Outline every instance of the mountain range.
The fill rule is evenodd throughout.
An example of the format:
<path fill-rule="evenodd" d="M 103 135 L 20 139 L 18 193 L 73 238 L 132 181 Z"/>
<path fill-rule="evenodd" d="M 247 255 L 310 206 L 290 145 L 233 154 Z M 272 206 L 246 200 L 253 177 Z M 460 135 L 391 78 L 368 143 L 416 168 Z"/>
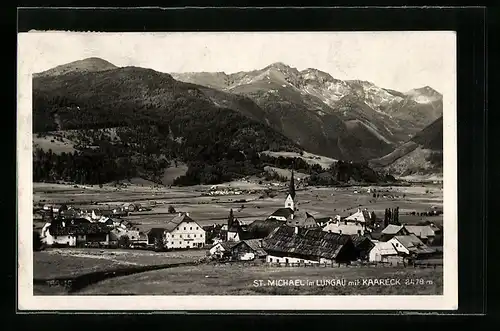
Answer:
<path fill-rule="evenodd" d="M 298 70 L 282 63 L 275 63 L 258 70 L 228 74 L 222 72 L 164 73 L 137 67 L 118 67 L 100 58 L 89 58 L 59 66 L 33 75 L 33 102 L 34 132 L 100 129 L 118 127 L 128 132 L 153 124 L 158 130 L 152 140 L 156 143 L 169 145 L 168 155 L 176 148 L 184 154 L 198 155 L 203 147 L 203 142 L 215 141 L 219 144 L 227 144 L 241 151 L 250 149 L 261 150 L 305 151 L 338 159 L 369 163 L 375 167 L 405 173 L 413 171 L 410 163 L 403 170 L 394 163 L 417 150 L 412 144 L 421 145 L 428 135 L 438 132 L 440 117 L 442 126 L 442 95 L 427 85 L 404 93 L 379 87 L 372 83 L 358 80 L 339 80 L 324 72 L 314 69 Z M 435 167 L 426 167 L 430 171 L 440 171 Z M 429 151 L 424 158 L 429 158 Z"/>
<path fill-rule="evenodd" d="M 181 81 L 202 85 L 214 90 L 249 97 L 265 112 L 264 121 L 311 152 L 341 159 L 362 161 L 383 156 L 389 153 L 442 115 L 442 94 L 427 86 L 406 92 L 399 92 L 379 87 L 372 83 L 358 80 L 344 80 L 335 79 L 329 74 L 316 69 L 306 69 L 301 71 L 281 63 L 275 63 L 259 70 L 227 74 L 219 72 L 213 73 L 172 73 L 172 77 Z M 214 102 L 225 102 L 213 97 Z"/>

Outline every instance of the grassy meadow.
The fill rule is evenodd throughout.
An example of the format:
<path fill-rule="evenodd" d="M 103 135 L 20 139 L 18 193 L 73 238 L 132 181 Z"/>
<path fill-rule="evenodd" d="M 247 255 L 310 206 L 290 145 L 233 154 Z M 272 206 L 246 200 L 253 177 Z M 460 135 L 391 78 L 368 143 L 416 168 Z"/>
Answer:
<path fill-rule="evenodd" d="M 152 271 L 106 280 L 87 287 L 75 294 L 80 295 L 111 295 L 115 294 L 128 295 L 437 295 L 442 294 L 443 288 L 442 268 L 420 268 L 372 267 L 285 267 L 251 266 L 236 263 L 229 265 L 201 265 Z M 401 284 L 389 285 L 376 285 L 372 283 L 363 284 L 362 280 L 387 279 L 398 279 Z M 293 286 L 277 286 L 267 282 L 273 280 L 282 280 L 303 281 Z M 326 280 L 346 280 L 345 285 L 327 283 Z M 349 281 L 361 280 L 359 284 L 349 285 Z"/>

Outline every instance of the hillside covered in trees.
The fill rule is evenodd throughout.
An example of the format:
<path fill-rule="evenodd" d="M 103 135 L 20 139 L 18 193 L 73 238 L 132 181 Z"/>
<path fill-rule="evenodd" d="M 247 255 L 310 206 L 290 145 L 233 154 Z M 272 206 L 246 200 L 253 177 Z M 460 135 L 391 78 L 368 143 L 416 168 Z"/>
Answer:
<path fill-rule="evenodd" d="M 143 68 L 127 67 L 95 72 L 70 72 L 60 75 L 34 77 L 33 82 L 33 135 L 64 133 L 75 145 L 75 152 L 58 154 L 49 150 L 35 149 L 33 157 L 33 181 L 55 181 L 62 180 L 80 183 L 100 184 L 127 179 L 138 176 L 157 182 L 171 161 L 179 161 L 188 164 L 187 173 L 176 180 L 175 185 L 214 184 L 250 175 L 259 175 L 267 164 L 291 169 L 297 168 L 311 174 L 322 171 L 297 160 L 274 159 L 258 153 L 265 150 L 298 152 L 302 150 L 297 144 L 267 125 L 231 108 L 223 107 L 213 102 L 198 86 L 174 80 L 170 75 Z M 341 181 L 348 177 L 334 175 Z M 105 133 L 111 127 L 113 134 Z"/>

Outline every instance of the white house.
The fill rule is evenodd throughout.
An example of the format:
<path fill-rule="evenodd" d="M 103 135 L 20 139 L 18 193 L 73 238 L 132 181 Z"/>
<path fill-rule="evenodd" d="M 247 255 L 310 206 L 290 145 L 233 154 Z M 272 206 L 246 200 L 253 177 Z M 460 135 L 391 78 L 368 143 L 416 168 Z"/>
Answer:
<path fill-rule="evenodd" d="M 402 261 L 402 259 L 399 255 L 397 250 L 395 248 L 392 243 L 388 242 L 375 242 L 374 240 L 375 246 L 369 251 L 369 262 L 380 262 L 397 263 Z"/>
<path fill-rule="evenodd" d="M 411 235 L 395 236 L 387 242 L 391 243 L 399 253 L 408 256 L 419 257 L 432 254 L 436 251 L 426 245 L 417 237 L 413 234 L 409 234 Z"/>
<path fill-rule="evenodd" d="M 205 230 L 195 221 L 189 217 L 189 213 L 180 213 L 164 226 L 165 230 L 164 239 L 165 247 L 169 249 L 178 248 L 200 248 L 204 246 L 206 238 Z"/>
<path fill-rule="evenodd" d="M 221 257 L 225 255 L 229 255 L 231 252 L 231 248 L 238 244 L 238 242 L 234 241 L 230 241 L 228 242 L 221 242 L 217 243 L 210 248 L 209 252 L 211 256 L 216 256 Z"/>
<path fill-rule="evenodd" d="M 366 229 L 365 224 L 350 222 L 344 221 L 334 220 L 327 223 L 327 225 L 323 227 L 323 231 L 340 234 L 353 235 L 363 235 Z"/>
<path fill-rule="evenodd" d="M 362 210 L 358 208 L 356 213 L 353 214 L 345 218 L 345 220 L 349 222 L 368 223 L 370 220 L 370 214 L 367 209 Z"/>
<path fill-rule="evenodd" d="M 91 242 L 105 245 L 109 245 L 110 237 L 110 230 L 105 226 L 98 224 L 92 223 L 73 225 L 64 223 L 64 221 L 59 224 L 47 223 L 42 229 L 41 236 L 42 240 L 48 245 L 58 244 L 73 247 L 85 244 Z"/>

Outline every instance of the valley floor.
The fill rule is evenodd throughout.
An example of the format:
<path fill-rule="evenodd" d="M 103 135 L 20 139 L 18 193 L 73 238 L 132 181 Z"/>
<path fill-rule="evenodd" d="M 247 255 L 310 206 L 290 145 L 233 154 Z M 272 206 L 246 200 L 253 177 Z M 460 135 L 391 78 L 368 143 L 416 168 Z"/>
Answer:
<path fill-rule="evenodd" d="M 442 294 L 442 267 L 431 268 L 361 267 L 295 267 L 245 266 L 236 264 L 215 266 L 210 264 L 203 264 L 146 272 L 104 280 L 82 289 L 78 294 L 198 294 L 203 295 L 258 294 L 322 294 L 326 295 L 373 294 Z M 237 218 L 248 223 L 266 218 L 284 203 L 286 185 L 271 187 L 276 196 L 269 197 L 263 193 L 265 186 L 246 182 L 234 182 L 230 185 L 242 194 L 207 196 L 210 186 L 159 188 L 135 185 L 120 189 L 110 186 L 98 187 L 34 183 L 34 205 L 48 203 L 66 203 L 78 207 L 92 202 L 103 208 L 128 202 L 153 202 L 151 212 L 135 212 L 124 218 L 135 222 L 142 231 L 164 224 L 176 215 L 168 214 L 168 207 L 172 206 L 178 211 L 189 212 L 191 217 L 203 225 L 226 222 L 230 208 Z M 354 212 L 359 208 L 367 208 L 381 218 L 385 209 L 399 206 L 401 223 L 415 224 L 425 219 L 438 224 L 443 224 L 443 216 L 425 217 L 409 214 L 428 211 L 435 207 L 443 209 L 443 186 L 430 184 L 416 184 L 411 186 L 375 187 L 379 196 L 374 198 L 372 193 L 368 193 L 368 187 L 332 187 L 328 188 L 310 187 L 297 189 L 298 208 L 316 215 L 333 217 L 338 214 L 344 216 Z M 95 271 L 111 270 L 115 268 L 165 264 L 195 261 L 205 256 L 206 250 L 167 252 L 157 252 L 134 250 L 112 250 L 63 248 L 34 252 L 34 279 L 76 276 Z M 297 286 L 254 286 L 254 280 L 281 279 L 298 279 L 314 281 L 325 279 L 341 279 L 388 278 L 404 279 L 418 278 L 425 281 L 420 285 L 382 286 Z M 42 285 L 38 283 L 35 287 L 35 295 L 63 294 L 65 289 Z M 34 221 L 34 227 L 40 229 L 44 223 L 40 221 Z"/>

